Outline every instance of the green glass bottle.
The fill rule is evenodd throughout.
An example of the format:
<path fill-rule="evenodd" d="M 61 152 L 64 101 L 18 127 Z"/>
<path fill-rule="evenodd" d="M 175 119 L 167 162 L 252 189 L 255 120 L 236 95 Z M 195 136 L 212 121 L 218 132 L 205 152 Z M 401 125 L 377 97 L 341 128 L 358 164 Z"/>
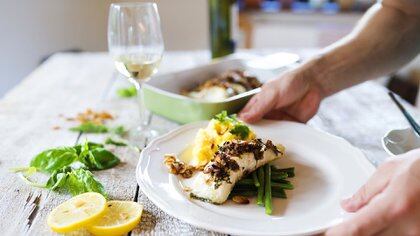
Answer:
<path fill-rule="evenodd" d="M 208 0 L 209 5 L 210 27 L 210 38 L 211 54 L 212 58 L 222 57 L 233 53 L 235 49 L 234 34 L 235 27 L 237 14 L 234 14 L 237 10 L 236 0 Z"/>

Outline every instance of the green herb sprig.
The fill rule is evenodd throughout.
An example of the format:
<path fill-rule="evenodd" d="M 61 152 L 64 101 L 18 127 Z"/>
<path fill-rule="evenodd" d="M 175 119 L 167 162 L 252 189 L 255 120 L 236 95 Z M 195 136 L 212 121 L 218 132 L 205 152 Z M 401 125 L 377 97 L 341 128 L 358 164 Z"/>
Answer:
<path fill-rule="evenodd" d="M 107 133 L 109 130 L 107 126 L 100 124 L 96 124 L 92 122 L 86 122 L 74 127 L 70 128 L 71 131 L 89 133 Z"/>
<path fill-rule="evenodd" d="M 244 124 L 240 123 L 237 123 L 231 131 L 230 129 L 230 133 L 231 133 L 238 136 L 242 139 L 246 139 L 249 135 L 250 131 L 249 127 Z"/>
<path fill-rule="evenodd" d="M 98 192 L 107 198 L 107 194 L 102 184 L 93 176 L 92 172 L 84 168 L 74 169 L 68 166 L 61 169 L 54 171 L 47 182 L 45 187 L 54 191 L 65 192 L 69 193 L 73 196 L 83 193 L 88 192 Z"/>
<path fill-rule="evenodd" d="M 90 170 L 102 170 L 111 168 L 119 164 L 120 162 L 119 158 L 117 157 L 111 152 L 107 150 L 100 144 L 90 143 L 86 141 L 81 147 L 81 151 L 77 160 L 82 163 Z"/>
<path fill-rule="evenodd" d="M 248 126 L 242 122 L 238 120 L 235 114 L 229 115 L 228 116 L 227 111 L 223 111 L 213 117 L 215 118 L 213 119 L 217 120 L 222 123 L 229 123 L 233 124 L 233 127 L 229 132 L 235 135 L 236 135 L 242 139 L 246 139 L 249 135 L 251 131 L 250 130 Z"/>
<path fill-rule="evenodd" d="M 105 125 L 101 124 L 96 124 L 92 122 L 86 122 L 74 127 L 70 128 L 70 131 L 88 133 L 112 133 L 122 137 L 126 135 L 128 132 L 126 128 L 122 125 L 119 125 L 115 127 L 111 128 Z"/>
<path fill-rule="evenodd" d="M 36 187 L 42 187 L 50 189 L 54 191 L 67 192 L 74 196 L 81 193 L 93 191 L 101 194 L 107 196 L 103 186 L 92 174 L 91 170 L 103 170 L 111 168 L 119 164 L 120 162 L 119 158 L 109 151 L 105 149 L 103 144 L 94 143 L 86 141 L 82 144 L 70 147 L 60 147 L 46 150 L 35 156 L 31 161 L 29 167 L 17 168 L 10 169 L 11 171 L 20 173 L 22 178 L 29 184 Z M 51 175 L 45 184 L 35 183 L 28 178 L 38 170 Z"/>
<path fill-rule="evenodd" d="M 128 146 L 128 144 L 122 141 L 118 141 L 113 139 L 110 137 L 108 137 L 105 141 L 104 143 L 107 144 L 118 146 Z"/>

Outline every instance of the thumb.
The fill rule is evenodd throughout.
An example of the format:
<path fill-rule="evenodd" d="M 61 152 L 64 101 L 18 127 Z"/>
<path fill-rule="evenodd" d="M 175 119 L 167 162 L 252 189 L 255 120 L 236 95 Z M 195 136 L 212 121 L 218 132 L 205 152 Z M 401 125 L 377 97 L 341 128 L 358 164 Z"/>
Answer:
<path fill-rule="evenodd" d="M 338 236 L 347 235 L 376 235 L 387 227 L 390 221 L 387 213 L 394 202 L 389 196 L 382 194 L 372 200 L 369 204 L 347 220 L 340 224 L 328 230 L 326 233 L 327 236 L 338 235 Z"/>
<path fill-rule="evenodd" d="M 268 88 L 268 89 L 263 90 L 252 98 L 247 104 L 243 110 L 239 113 L 239 117 L 243 120 L 249 123 L 252 123 L 260 120 L 266 114 L 270 111 L 275 107 L 276 99 L 276 94 L 277 94 L 276 90 L 272 88 Z"/>
<path fill-rule="evenodd" d="M 357 211 L 364 206 L 369 203 L 370 200 L 385 189 L 389 182 L 393 174 L 393 171 L 398 163 L 396 162 L 386 162 L 378 168 L 376 172 L 372 175 L 365 185 L 364 185 L 351 197 L 342 201 L 341 204 L 346 211 L 353 212 Z"/>

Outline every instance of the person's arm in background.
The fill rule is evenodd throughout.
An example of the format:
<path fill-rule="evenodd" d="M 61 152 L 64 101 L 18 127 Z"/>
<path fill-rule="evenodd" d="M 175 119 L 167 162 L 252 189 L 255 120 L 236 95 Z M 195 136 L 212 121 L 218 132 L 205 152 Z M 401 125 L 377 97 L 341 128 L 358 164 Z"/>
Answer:
<path fill-rule="evenodd" d="M 393 72 L 416 56 L 420 50 L 420 0 L 385 0 L 381 3 L 377 4 L 371 8 L 351 34 L 325 50 L 324 52 L 295 69 L 286 73 L 279 78 L 271 81 L 264 85 L 261 92 L 253 97 L 240 114 L 240 118 L 248 122 L 255 122 L 263 117 L 278 119 L 288 119 L 305 122 L 314 116 L 323 98 L 343 89 L 364 81 Z M 326 235 L 420 235 L 420 149 L 396 157 L 392 160 L 381 165 L 367 183 L 355 194 L 350 198 L 342 202 L 342 207 L 349 212 L 356 212 L 349 219 L 327 231 Z"/>
<path fill-rule="evenodd" d="M 351 34 L 327 48 L 317 56 L 295 69 L 286 73 L 279 78 L 266 83 L 259 94 L 253 97 L 240 114 L 240 118 L 248 122 L 254 122 L 264 117 L 274 119 L 288 119 L 306 122 L 315 115 L 322 99 L 336 92 L 364 81 L 388 74 L 398 69 L 415 57 L 420 51 L 420 0 L 385 0 L 381 3 L 375 4 L 364 16 Z"/>

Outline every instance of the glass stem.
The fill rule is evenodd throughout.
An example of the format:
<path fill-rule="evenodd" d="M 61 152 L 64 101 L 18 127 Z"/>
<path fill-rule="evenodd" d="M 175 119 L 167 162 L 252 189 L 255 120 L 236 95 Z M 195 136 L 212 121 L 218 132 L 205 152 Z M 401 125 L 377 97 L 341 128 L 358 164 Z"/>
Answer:
<path fill-rule="evenodd" d="M 135 80 L 133 80 L 135 86 L 137 91 L 137 96 L 139 111 L 139 115 L 140 125 L 141 127 L 145 127 L 148 126 L 148 121 L 149 115 L 144 103 L 144 95 L 142 90 L 143 84 L 142 82 L 139 82 Z"/>

